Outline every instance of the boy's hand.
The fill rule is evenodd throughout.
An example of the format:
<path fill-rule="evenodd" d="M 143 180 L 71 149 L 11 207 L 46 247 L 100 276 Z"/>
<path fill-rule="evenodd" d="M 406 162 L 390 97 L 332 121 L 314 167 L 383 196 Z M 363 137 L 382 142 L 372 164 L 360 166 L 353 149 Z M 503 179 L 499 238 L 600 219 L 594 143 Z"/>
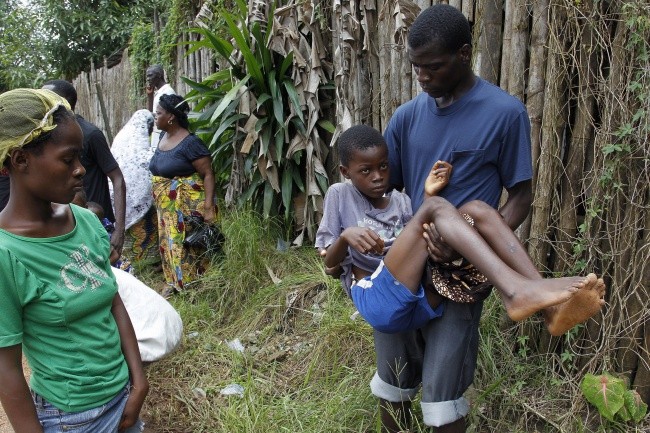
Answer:
<path fill-rule="evenodd" d="M 375 232 L 368 228 L 360 227 L 351 227 L 346 229 L 342 232 L 341 237 L 346 241 L 349 246 L 363 254 L 367 254 L 369 253 L 379 255 L 383 255 L 384 251 L 384 241 Z"/>
<path fill-rule="evenodd" d="M 343 271 L 341 266 L 340 263 L 339 263 L 332 267 L 329 267 L 325 266 L 324 269 L 325 274 L 334 278 L 339 278 Z M 326 249 L 322 249 L 319 253 L 324 260 L 327 255 L 327 251 Z"/>
<path fill-rule="evenodd" d="M 438 195 L 443 188 L 447 185 L 451 176 L 452 166 L 448 162 L 438 160 L 432 167 L 425 181 L 424 190 L 425 198 L 426 198 Z"/>

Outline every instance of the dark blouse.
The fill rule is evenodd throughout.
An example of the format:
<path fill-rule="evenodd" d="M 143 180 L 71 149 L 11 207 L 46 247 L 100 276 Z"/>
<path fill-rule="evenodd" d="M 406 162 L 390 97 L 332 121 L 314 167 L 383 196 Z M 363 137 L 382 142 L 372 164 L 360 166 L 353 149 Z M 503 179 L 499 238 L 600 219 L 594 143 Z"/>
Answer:
<path fill-rule="evenodd" d="M 150 162 L 149 167 L 152 174 L 156 176 L 161 176 L 166 178 L 183 177 L 189 176 L 196 172 L 192 162 L 206 156 L 210 156 L 210 152 L 201 140 L 193 134 L 186 136 L 175 148 L 165 151 L 161 150 L 157 148 Z"/>

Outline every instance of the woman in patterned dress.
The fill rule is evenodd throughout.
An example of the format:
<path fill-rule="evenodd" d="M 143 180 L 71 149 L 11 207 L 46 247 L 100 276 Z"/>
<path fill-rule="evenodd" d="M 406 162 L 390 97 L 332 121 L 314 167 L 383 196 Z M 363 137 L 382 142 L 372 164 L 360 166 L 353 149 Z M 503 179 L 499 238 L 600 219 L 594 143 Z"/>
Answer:
<path fill-rule="evenodd" d="M 182 290 L 206 269 L 207 259 L 203 253 L 183 246 L 187 228 L 188 216 L 195 216 L 207 223 L 213 222 L 216 217 L 216 206 L 214 198 L 215 182 L 210 152 L 200 139 L 188 131 L 188 117 L 189 107 L 179 95 L 162 95 L 155 111 L 155 123 L 163 133 L 150 163 L 149 168 L 153 175 L 153 195 L 158 217 L 159 241 L 163 270 L 168 287 L 164 294 L 169 295 Z"/>

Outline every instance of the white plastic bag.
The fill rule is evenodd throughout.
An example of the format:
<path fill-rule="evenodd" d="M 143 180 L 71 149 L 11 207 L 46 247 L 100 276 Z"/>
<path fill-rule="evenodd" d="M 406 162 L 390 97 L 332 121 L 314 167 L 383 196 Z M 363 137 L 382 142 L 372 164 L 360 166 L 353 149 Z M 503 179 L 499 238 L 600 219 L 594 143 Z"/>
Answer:
<path fill-rule="evenodd" d="M 132 275 L 122 270 L 111 267 L 117 281 L 119 293 L 122 299 L 131 320 L 137 339 L 142 361 L 149 362 L 161 359 L 176 349 L 180 343 L 182 337 L 183 325 L 179 313 L 162 296 Z"/>

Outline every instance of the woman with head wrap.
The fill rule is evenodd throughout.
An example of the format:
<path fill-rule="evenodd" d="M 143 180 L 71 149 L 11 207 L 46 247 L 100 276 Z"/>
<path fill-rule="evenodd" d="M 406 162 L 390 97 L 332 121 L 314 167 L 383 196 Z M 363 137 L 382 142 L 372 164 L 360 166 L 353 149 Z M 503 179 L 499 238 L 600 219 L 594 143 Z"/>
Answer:
<path fill-rule="evenodd" d="M 82 149 L 82 132 L 66 102 L 53 92 L 46 90 L 16 89 L 0 95 L 0 161 L 9 173 L 11 194 L 7 205 L 0 215 L 0 400 L 15 432 L 61 432 L 75 426 L 77 432 L 143 431 L 138 416 L 148 389 L 133 328 L 117 290 L 115 279 L 110 269 L 110 245 L 105 229 L 91 212 L 70 203 L 77 192 L 82 191 L 85 171 L 79 159 Z M 21 359 L 23 352 L 32 371 L 29 388 L 23 375 Z"/>
<path fill-rule="evenodd" d="M 127 186 L 125 226 L 125 247 L 124 252 L 132 259 L 141 259 L 146 257 L 151 253 L 158 254 L 158 243 L 156 213 L 153 203 L 151 174 L 149 170 L 149 164 L 155 150 L 150 143 L 150 136 L 154 121 L 153 116 L 150 111 L 142 109 L 135 112 L 127 123 L 117 134 L 112 144 L 111 151 L 121 170 Z M 110 187 L 111 201 L 113 198 L 113 191 Z"/>
<path fill-rule="evenodd" d="M 153 177 L 153 196 L 158 215 L 159 241 L 163 270 L 168 287 L 164 294 L 168 295 L 181 290 L 195 279 L 205 268 L 207 257 L 201 252 L 182 246 L 186 233 L 187 216 L 194 215 L 209 223 L 215 221 L 216 209 L 214 198 L 215 181 L 209 151 L 200 139 L 188 131 L 189 124 L 187 114 L 190 110 L 188 105 L 179 95 L 162 95 L 155 110 L 156 124 L 163 132 L 149 167 Z"/>

